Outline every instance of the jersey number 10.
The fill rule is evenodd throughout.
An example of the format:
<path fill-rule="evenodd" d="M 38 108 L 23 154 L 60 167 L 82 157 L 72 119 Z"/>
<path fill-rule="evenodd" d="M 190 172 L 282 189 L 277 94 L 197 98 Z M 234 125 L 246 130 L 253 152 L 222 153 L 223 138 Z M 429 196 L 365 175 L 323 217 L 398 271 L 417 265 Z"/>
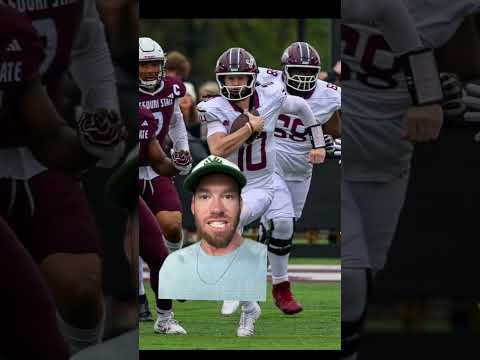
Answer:
<path fill-rule="evenodd" d="M 266 146 L 266 142 L 267 136 L 266 132 L 262 132 L 260 136 L 252 143 L 246 146 L 241 147 L 238 152 L 238 165 L 241 171 L 247 170 L 248 171 L 256 171 L 264 169 L 267 165 Z M 253 159 L 254 147 L 257 147 L 260 146 L 260 162 L 256 163 L 253 163 Z"/>

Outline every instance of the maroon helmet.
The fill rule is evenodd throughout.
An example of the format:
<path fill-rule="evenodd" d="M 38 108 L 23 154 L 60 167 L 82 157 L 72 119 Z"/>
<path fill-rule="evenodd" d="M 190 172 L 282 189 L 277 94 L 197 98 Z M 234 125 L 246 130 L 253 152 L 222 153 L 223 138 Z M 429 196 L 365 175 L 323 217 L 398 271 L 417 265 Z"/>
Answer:
<path fill-rule="evenodd" d="M 318 52 L 306 42 L 295 42 L 286 48 L 281 58 L 281 62 L 283 69 L 283 79 L 287 86 L 297 91 L 307 92 L 312 90 L 316 87 L 317 79 L 321 69 L 321 61 Z M 293 74 L 292 70 L 302 71 L 303 74 Z"/>
<path fill-rule="evenodd" d="M 244 99 L 252 95 L 254 90 L 258 71 L 255 59 L 249 52 L 242 48 L 231 48 L 227 50 L 218 58 L 215 70 L 217 82 L 220 88 L 220 95 L 227 99 L 236 101 Z M 250 78 L 246 85 L 234 86 L 225 86 L 225 75 L 246 75 Z"/>

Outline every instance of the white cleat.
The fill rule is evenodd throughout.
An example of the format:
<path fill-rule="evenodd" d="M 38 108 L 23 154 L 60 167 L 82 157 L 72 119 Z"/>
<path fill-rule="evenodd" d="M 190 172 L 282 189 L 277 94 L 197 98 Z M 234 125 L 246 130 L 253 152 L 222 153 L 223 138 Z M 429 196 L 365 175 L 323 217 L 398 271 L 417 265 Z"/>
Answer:
<path fill-rule="evenodd" d="M 237 330 L 237 336 L 244 337 L 253 336 L 255 332 L 255 323 L 261 315 L 261 309 L 259 305 L 255 302 L 255 310 L 248 313 L 242 310 L 241 312 L 241 316 L 238 329 Z"/>
<path fill-rule="evenodd" d="M 175 334 L 186 335 L 187 333 L 185 329 L 173 318 L 173 314 L 172 312 L 172 316 L 165 320 L 161 320 L 158 317 L 154 325 L 154 330 L 156 333 L 165 334 Z"/>
<path fill-rule="evenodd" d="M 221 314 L 227 316 L 231 315 L 236 312 L 240 304 L 240 302 L 235 300 L 225 300 L 223 303 L 221 311 Z"/>

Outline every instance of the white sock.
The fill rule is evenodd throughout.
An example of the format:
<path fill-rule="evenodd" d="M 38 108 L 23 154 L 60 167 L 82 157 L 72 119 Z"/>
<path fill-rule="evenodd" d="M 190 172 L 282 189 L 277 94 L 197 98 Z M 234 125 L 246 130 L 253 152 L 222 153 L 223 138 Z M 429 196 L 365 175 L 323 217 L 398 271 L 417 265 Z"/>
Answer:
<path fill-rule="evenodd" d="M 275 285 L 288 280 L 288 264 L 289 254 L 279 256 L 268 251 L 268 257 L 271 268 L 272 276 L 272 284 Z"/>
<path fill-rule="evenodd" d="M 164 310 L 157 308 L 157 311 L 158 317 L 160 320 L 161 321 L 166 320 L 172 317 L 173 316 L 172 309 L 168 310 Z"/>
<path fill-rule="evenodd" d="M 278 255 L 269 251 L 268 253 L 268 257 L 271 268 L 272 278 L 272 284 L 275 285 L 288 280 L 288 268 L 289 252 L 284 255 Z M 291 244 L 291 240 L 287 240 L 292 238 L 294 231 L 294 223 L 293 219 L 289 218 L 281 218 L 273 220 L 272 242 L 274 238 L 276 242 L 277 247 L 280 241 L 286 245 Z"/>
<path fill-rule="evenodd" d="M 182 232 L 182 236 L 180 241 L 178 242 L 172 242 L 166 239 L 166 245 L 170 253 L 171 253 L 182 248 L 183 244 L 184 237 L 183 234 L 183 230 Z"/>
<path fill-rule="evenodd" d="M 143 282 L 143 261 L 140 257 L 139 260 L 139 295 L 145 295 L 145 290 Z"/>
<path fill-rule="evenodd" d="M 93 328 L 89 329 L 82 329 L 74 327 L 67 323 L 61 316 L 57 311 L 57 319 L 60 331 L 69 345 L 71 355 L 75 354 L 81 350 L 93 345 L 100 343 L 103 335 L 104 325 L 104 318 L 102 318 L 97 326 Z"/>
<path fill-rule="evenodd" d="M 242 306 L 242 310 L 246 312 L 247 313 L 253 312 L 256 308 L 255 304 L 257 303 L 253 301 L 240 301 L 240 305 Z"/>

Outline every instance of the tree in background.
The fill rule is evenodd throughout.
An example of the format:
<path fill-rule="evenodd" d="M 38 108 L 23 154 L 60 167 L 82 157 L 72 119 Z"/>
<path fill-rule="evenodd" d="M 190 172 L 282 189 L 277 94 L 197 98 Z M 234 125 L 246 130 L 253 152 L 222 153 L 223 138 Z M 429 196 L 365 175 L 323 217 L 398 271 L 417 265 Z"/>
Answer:
<path fill-rule="evenodd" d="M 140 36 L 148 36 L 157 41 L 167 52 L 175 50 L 182 52 L 192 61 L 192 70 L 190 80 L 197 84 L 207 80 L 214 80 L 213 71 L 217 59 L 224 50 L 231 47 L 242 47 L 252 53 L 259 66 L 275 68 L 280 68 L 280 58 L 283 50 L 291 43 L 298 40 L 298 20 L 294 19 L 162 19 L 155 20 L 143 18 L 140 22 Z M 330 46 L 330 19 L 305 19 L 305 40 L 317 49 L 322 59 L 322 68 L 327 71 L 331 69 Z"/>

